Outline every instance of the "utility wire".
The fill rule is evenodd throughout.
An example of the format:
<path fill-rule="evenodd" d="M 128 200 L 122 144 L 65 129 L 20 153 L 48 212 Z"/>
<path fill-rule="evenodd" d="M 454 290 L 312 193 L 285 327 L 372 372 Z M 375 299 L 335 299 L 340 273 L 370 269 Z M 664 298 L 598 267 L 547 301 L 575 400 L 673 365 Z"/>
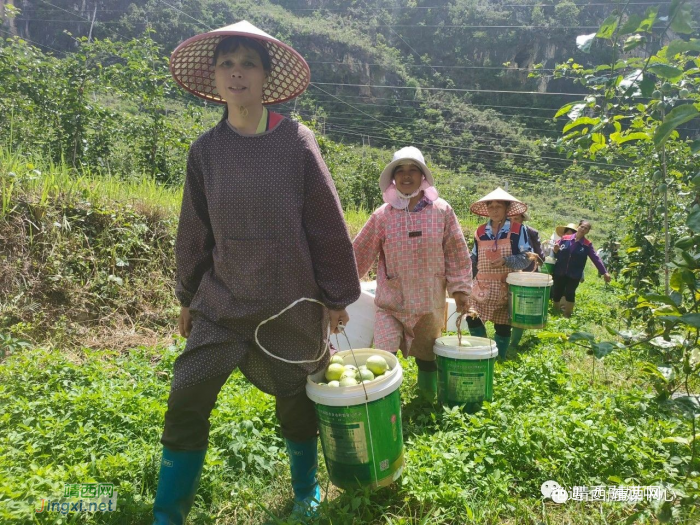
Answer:
<path fill-rule="evenodd" d="M 14 38 L 28 42 L 37 46 L 45 48 L 60 54 L 63 52 L 52 47 L 17 35 L 15 35 L 8 31 L 1 29 L 0 28 L 0 32 L 9 35 Z"/>
<path fill-rule="evenodd" d="M 193 20 L 204 27 L 206 27 L 210 32 L 214 29 L 209 26 L 203 22 L 197 19 L 185 12 L 176 7 L 173 6 L 164 0 L 157 0 L 174 10 L 184 15 Z"/>
<path fill-rule="evenodd" d="M 545 92 L 533 91 L 498 90 L 486 89 L 448 88 L 425 87 L 419 86 L 415 87 L 407 86 L 378 85 L 362 84 L 340 83 L 316 82 L 315 85 L 326 85 L 346 87 L 380 88 L 393 89 L 406 89 L 428 91 L 466 92 L 493 93 L 516 94 L 548 95 L 573 96 L 585 96 L 586 93 Z"/>
<path fill-rule="evenodd" d="M 573 162 L 568 159 L 564 159 L 542 155 L 533 155 L 511 152 L 502 152 L 479 148 L 474 148 L 454 146 L 446 146 L 433 143 L 429 145 L 439 148 L 466 151 L 471 151 L 483 153 L 495 154 L 505 156 L 510 156 L 551 160 L 559 162 Z M 603 166 L 609 168 L 624 168 L 628 166 L 618 164 L 611 164 L 598 162 L 594 161 L 578 160 L 577 163 L 599 166 Z M 393 139 L 387 137 L 365 134 L 371 138 L 374 138 L 393 141 Z M 377 130 L 371 130 L 375 132 Z"/>
<path fill-rule="evenodd" d="M 336 99 L 340 102 L 350 107 L 356 111 L 378 122 L 384 126 L 388 126 L 385 123 L 371 115 L 359 109 L 337 97 L 320 88 L 314 83 L 310 83 L 310 87 L 311 86 Z"/>
<path fill-rule="evenodd" d="M 538 175 L 531 178 L 524 174 L 502 171 L 506 168 L 493 168 L 481 159 L 472 159 L 468 162 L 475 164 L 484 166 L 492 170 L 492 173 L 499 174 L 503 176 L 514 178 L 520 178 L 524 180 L 536 182 L 541 182 L 541 177 Z M 337 130 L 333 130 L 333 133 L 337 133 L 341 135 L 361 136 L 383 140 L 389 144 L 400 145 L 400 142 L 390 138 L 378 137 L 361 133 L 357 133 L 350 130 L 345 130 L 339 127 Z M 592 181 L 602 183 L 609 183 L 610 177 L 601 176 L 597 177 L 590 173 L 588 175 Z M 437 149 L 451 149 L 455 150 L 464 149 L 458 147 L 438 146 Z M 425 141 L 417 141 L 417 145 L 421 145 L 435 146 Z M 578 164 L 575 160 L 572 165 Z"/>
<path fill-rule="evenodd" d="M 417 68 L 450 69 L 483 69 L 490 70 L 513 71 L 555 71 L 555 69 L 549 68 L 540 68 L 536 69 L 532 68 L 485 66 L 470 66 L 436 65 L 414 64 L 401 64 L 406 67 Z M 308 64 L 329 64 L 346 66 L 350 67 L 356 65 L 347 62 L 335 61 L 307 61 Z M 387 64 L 375 63 L 367 63 L 363 65 L 374 67 L 387 67 Z"/>

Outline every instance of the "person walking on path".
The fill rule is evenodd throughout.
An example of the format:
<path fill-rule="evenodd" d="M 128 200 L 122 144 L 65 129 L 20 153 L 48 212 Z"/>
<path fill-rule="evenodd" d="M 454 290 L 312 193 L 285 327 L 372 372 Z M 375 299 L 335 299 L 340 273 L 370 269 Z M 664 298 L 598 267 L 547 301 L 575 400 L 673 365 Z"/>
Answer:
<path fill-rule="evenodd" d="M 489 217 L 488 221 L 477 228 L 475 235 L 475 243 L 472 253 L 472 271 L 475 277 L 470 304 L 470 310 L 475 315 L 466 317 L 471 336 L 486 337 L 485 321 L 492 321 L 496 332 L 494 339 L 497 345 L 500 359 L 505 359 L 511 336 L 510 316 L 508 308 L 508 288 L 505 280 L 509 273 L 527 268 L 531 261 L 527 254 L 531 250 L 527 237 L 526 229 L 509 218 L 527 211 L 527 206 L 499 187 L 470 206 L 470 210 L 477 215 Z"/>
<path fill-rule="evenodd" d="M 604 265 L 594 248 L 592 242 L 585 237 L 591 229 L 591 222 L 581 219 L 573 234 L 562 231 L 562 236 L 553 249 L 557 260 L 554 269 L 551 297 L 555 314 L 561 312 L 567 318 L 571 317 L 574 309 L 576 290 L 582 279 L 586 263 L 589 257 L 606 283 L 610 282 L 611 278 Z M 569 224 L 566 228 L 572 229 L 573 224 Z"/>
<path fill-rule="evenodd" d="M 442 332 L 446 302 L 446 289 L 454 298 L 458 311 L 466 311 L 472 283 L 468 247 L 456 216 L 449 204 L 438 196 L 431 173 L 424 160 L 422 153 L 415 147 L 406 147 L 394 153 L 393 160 L 384 168 L 379 181 L 385 203 L 373 213 L 353 242 L 359 275 L 363 276 L 378 258 L 374 347 L 394 353 L 401 349 L 404 356 L 414 356 L 418 369 L 418 388 L 423 399 L 434 400 L 437 388 L 437 370 L 433 345 Z"/>
<path fill-rule="evenodd" d="M 222 120 L 191 145 L 175 249 L 177 272 L 176 293 L 181 305 L 179 332 L 188 339 L 184 351 L 175 362 L 162 439 L 163 454 L 153 511 L 156 524 L 184 524 L 196 494 L 208 444 L 209 418 L 223 384 L 237 367 L 254 386 L 275 397 L 277 415 L 289 454 L 296 520 L 313 513 L 321 498 L 317 477 L 317 424 L 314 406 L 305 393 L 306 376 L 328 365 L 327 330 L 337 333 L 339 323 L 349 322 L 345 307 L 357 300 L 361 292 L 354 255 L 337 193 L 311 130 L 268 110 L 265 106 L 295 98 L 307 88 L 311 77 L 306 62 L 295 50 L 245 21 L 187 39 L 172 54 L 170 67 L 176 82 L 195 95 L 226 106 Z M 297 305 L 261 328 L 261 324 L 300 298 L 312 299 Z"/>

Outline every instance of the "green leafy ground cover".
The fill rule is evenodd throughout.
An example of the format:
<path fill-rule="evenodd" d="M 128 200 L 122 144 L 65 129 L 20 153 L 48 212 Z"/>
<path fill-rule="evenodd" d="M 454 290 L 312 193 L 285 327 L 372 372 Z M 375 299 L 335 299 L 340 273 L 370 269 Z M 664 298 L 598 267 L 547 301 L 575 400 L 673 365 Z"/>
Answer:
<path fill-rule="evenodd" d="M 172 239 L 179 200 L 179 192 L 141 180 L 126 182 L 50 166 L 34 166 L 22 157 L 3 157 L 1 230 L 0 329 L 0 523 L 149 523 L 160 457 L 159 440 L 173 363 L 184 341 L 171 338 L 176 311 L 170 288 L 172 277 Z M 496 370 L 495 400 L 475 415 L 429 407 L 415 399 L 415 365 L 403 359 L 406 375 L 402 389 L 406 466 L 401 482 L 375 493 L 361 490 L 342 493 L 329 484 L 323 466 L 320 471 L 326 500 L 321 508 L 319 523 L 589 523 L 654 522 L 658 517 L 688 524 L 697 519 L 698 468 L 692 464 L 687 414 L 657 395 L 658 378 L 644 371 L 664 362 L 649 344 L 614 352 L 598 361 L 583 348 L 565 341 L 568 334 L 585 331 L 597 339 L 608 335 L 605 325 L 622 331 L 620 287 L 605 287 L 591 270 L 580 290 L 575 319 L 552 319 L 546 331 L 527 331 L 520 350 Z M 191 519 L 192 523 L 279 523 L 291 510 L 286 454 L 275 421 L 273 399 L 255 390 L 236 372 L 224 389 L 212 418 L 211 448 Z M 663 507 L 643 502 L 634 507 L 623 503 L 571 503 L 559 505 L 543 500 L 538 487 L 549 478 L 567 486 L 621 486 L 662 484 L 676 491 L 677 498 Z M 61 498 L 65 484 L 94 482 L 114 482 L 120 494 L 117 514 L 37 514 L 32 511 L 41 498 Z M 348 228 L 355 234 L 367 218 L 366 210 L 347 212 Z"/>
<path fill-rule="evenodd" d="M 406 469 L 398 484 L 373 493 L 361 490 L 342 493 L 329 485 L 323 467 L 321 475 L 326 497 L 318 523 L 652 523 L 661 518 L 677 523 L 694 523 L 699 515 L 691 500 L 698 490 L 698 472 L 689 472 L 690 447 L 666 438 L 688 434 L 686 417 L 668 403 L 660 402 L 639 371 L 648 357 L 645 352 L 611 354 L 590 370 L 594 358 L 583 349 L 562 341 L 556 334 L 588 327 L 600 331 L 599 314 L 617 301 L 617 293 L 591 276 L 584 285 L 576 319 L 553 319 L 546 331 L 527 332 L 520 350 L 496 368 L 494 400 L 476 414 L 426 406 L 415 398 L 415 365 L 402 359 L 407 372 L 402 389 Z M 0 521 L 23 523 L 148 523 L 156 485 L 160 450 L 159 441 L 172 366 L 184 343 L 179 338 L 168 346 L 140 347 L 121 352 L 63 348 L 18 348 L 0 364 L 0 480 Z M 283 443 L 276 426 L 273 399 L 252 387 L 240 374 L 234 373 L 222 392 L 212 419 L 211 444 L 191 523 L 280 523 L 290 510 L 291 495 Z M 550 478 L 565 486 L 636 486 L 661 485 L 675 491 L 677 498 L 668 504 L 576 503 L 556 504 L 542 499 L 539 485 Z M 119 491 L 119 511 L 113 514 L 33 515 L 34 504 L 42 498 L 59 498 L 65 483 L 114 482 Z"/>

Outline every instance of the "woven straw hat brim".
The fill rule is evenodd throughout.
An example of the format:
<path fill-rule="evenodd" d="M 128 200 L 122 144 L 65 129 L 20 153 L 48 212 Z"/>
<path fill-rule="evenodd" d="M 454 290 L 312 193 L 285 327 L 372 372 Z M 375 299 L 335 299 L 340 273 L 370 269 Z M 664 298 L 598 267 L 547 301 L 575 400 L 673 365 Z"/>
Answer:
<path fill-rule="evenodd" d="M 567 229 L 571 229 L 575 231 L 575 233 L 578 229 L 578 226 L 573 223 L 570 223 L 565 226 L 558 226 L 555 228 L 556 234 L 560 237 L 564 236 L 564 231 Z"/>
<path fill-rule="evenodd" d="M 497 189 L 477 201 L 470 206 L 470 211 L 475 214 L 481 216 L 488 217 L 488 212 L 486 203 L 495 200 L 508 202 L 512 202 L 506 216 L 510 217 L 525 213 L 528 209 L 527 205 L 518 200 L 500 188 Z"/>
<path fill-rule="evenodd" d="M 228 36 L 242 36 L 258 40 L 268 51 L 271 61 L 271 70 L 267 81 L 263 87 L 263 104 L 275 104 L 291 100 L 303 93 L 309 85 L 311 76 L 309 67 L 304 59 L 297 51 L 246 22 L 239 23 L 195 36 L 182 43 L 173 51 L 170 61 L 170 71 L 177 83 L 186 90 L 201 98 L 215 103 L 226 104 L 216 91 L 214 74 L 215 70 L 212 61 L 214 51 L 219 42 Z"/>

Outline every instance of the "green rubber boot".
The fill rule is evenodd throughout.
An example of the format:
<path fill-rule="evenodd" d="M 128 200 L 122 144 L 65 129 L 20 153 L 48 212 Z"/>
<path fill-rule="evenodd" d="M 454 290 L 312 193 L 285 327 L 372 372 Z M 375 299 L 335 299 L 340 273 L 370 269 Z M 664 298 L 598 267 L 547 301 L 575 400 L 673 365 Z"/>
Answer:
<path fill-rule="evenodd" d="M 511 337 L 506 337 L 496 334 L 493 339 L 496 343 L 498 350 L 498 355 L 500 360 L 505 360 Z"/>
<path fill-rule="evenodd" d="M 437 371 L 428 372 L 418 369 L 417 384 L 420 397 L 425 400 L 431 402 L 435 401 L 437 393 Z"/>
<path fill-rule="evenodd" d="M 486 327 L 483 325 L 472 328 L 469 328 L 470 335 L 476 337 L 481 337 L 486 338 L 487 336 Z"/>
<path fill-rule="evenodd" d="M 314 517 L 317 513 L 317 508 L 321 500 L 320 487 L 317 478 L 318 459 L 317 444 L 318 438 L 314 438 L 301 442 L 292 441 L 288 439 L 285 440 L 290 458 L 290 464 L 291 478 L 294 495 L 294 507 L 290 518 L 300 523 L 306 522 L 305 518 Z"/>
<path fill-rule="evenodd" d="M 517 347 L 519 344 L 524 333 L 524 329 L 520 328 L 512 328 L 510 344 L 513 347 Z"/>
<path fill-rule="evenodd" d="M 178 451 L 163 447 L 163 451 L 158 486 L 153 509 L 154 525 L 183 525 L 192 506 L 199 483 L 204 462 L 206 450 L 190 451 Z"/>

